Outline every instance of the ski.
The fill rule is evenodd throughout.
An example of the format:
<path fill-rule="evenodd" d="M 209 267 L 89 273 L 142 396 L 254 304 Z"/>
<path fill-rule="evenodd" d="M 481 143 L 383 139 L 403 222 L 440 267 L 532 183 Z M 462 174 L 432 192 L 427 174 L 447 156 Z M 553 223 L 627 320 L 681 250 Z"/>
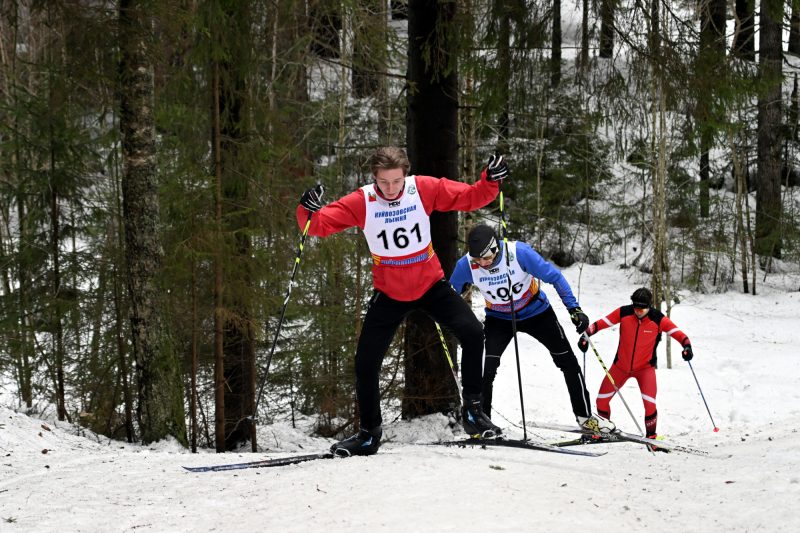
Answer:
<path fill-rule="evenodd" d="M 466 439 L 460 439 L 448 441 L 439 441 L 424 443 L 424 445 L 440 445 L 450 447 L 454 446 L 458 447 L 475 446 L 485 447 L 489 446 L 508 447 L 551 452 L 571 455 L 575 455 L 591 457 L 598 457 L 606 454 L 606 452 L 593 452 L 581 450 L 565 449 L 545 443 L 533 441 L 526 441 L 514 439 L 496 438 L 487 438 L 489 439 L 471 437 Z"/>
<path fill-rule="evenodd" d="M 650 439 L 637 435 L 624 432 L 617 430 L 611 433 L 598 436 L 591 432 L 577 427 L 554 424 L 538 424 L 531 424 L 534 428 L 573 433 L 577 433 L 586 436 L 593 437 L 597 437 L 598 443 L 606 443 L 623 441 L 643 444 L 664 450 L 670 451 L 674 451 L 706 457 L 708 456 L 708 452 L 699 449 L 673 443 L 658 439 Z"/>
<path fill-rule="evenodd" d="M 602 444 L 626 442 L 631 442 L 631 441 L 619 438 L 616 438 L 612 435 L 607 438 L 605 437 L 592 434 L 583 434 L 580 438 L 556 442 L 550 444 L 554 446 L 561 447 L 582 446 L 587 445 Z M 672 448 L 668 449 L 664 447 L 656 447 L 655 451 L 667 453 L 672 453 Z M 659 438 L 659 442 L 664 440 Z M 651 444 L 651 441 L 646 444 Z"/>
<path fill-rule="evenodd" d="M 616 442 L 627 442 L 622 440 L 613 440 L 603 439 L 602 437 L 598 437 L 594 435 L 585 434 L 578 438 L 574 439 L 549 443 L 553 446 L 560 447 L 566 447 L 583 445 L 602 444 Z"/>
<path fill-rule="evenodd" d="M 331 459 L 335 457 L 331 452 L 290 456 L 286 457 L 247 462 L 207 466 L 191 467 L 183 466 L 183 468 L 190 472 L 214 472 L 245 469 L 271 467 L 279 467 L 321 459 Z"/>

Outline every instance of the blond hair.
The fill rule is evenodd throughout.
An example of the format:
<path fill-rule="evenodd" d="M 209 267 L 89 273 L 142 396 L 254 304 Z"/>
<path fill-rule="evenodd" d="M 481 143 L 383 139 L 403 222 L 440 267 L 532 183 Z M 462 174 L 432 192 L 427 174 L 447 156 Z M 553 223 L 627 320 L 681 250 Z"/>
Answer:
<path fill-rule="evenodd" d="M 401 168 L 406 176 L 410 169 L 410 162 L 404 149 L 392 146 L 378 148 L 369 159 L 369 166 L 373 175 L 376 175 L 379 170 L 384 169 L 392 169 Z"/>

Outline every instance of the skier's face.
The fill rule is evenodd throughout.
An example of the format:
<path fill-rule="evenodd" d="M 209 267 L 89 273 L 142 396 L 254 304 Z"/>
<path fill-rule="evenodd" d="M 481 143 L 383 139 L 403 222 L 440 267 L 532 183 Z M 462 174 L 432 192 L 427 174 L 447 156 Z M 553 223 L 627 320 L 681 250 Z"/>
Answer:
<path fill-rule="evenodd" d="M 376 184 L 379 188 L 381 193 L 386 199 L 391 200 L 397 199 L 403 191 L 405 183 L 405 174 L 402 168 L 395 168 L 393 169 L 379 169 L 374 177 Z"/>
<path fill-rule="evenodd" d="M 636 316 L 640 319 L 644 318 L 647 314 L 649 310 L 649 308 L 644 308 L 634 307 L 634 312 Z"/>
<path fill-rule="evenodd" d="M 471 257 L 471 261 L 476 264 L 482 268 L 487 268 L 491 266 L 497 257 L 498 249 L 497 247 L 492 247 L 487 254 L 481 257 Z"/>

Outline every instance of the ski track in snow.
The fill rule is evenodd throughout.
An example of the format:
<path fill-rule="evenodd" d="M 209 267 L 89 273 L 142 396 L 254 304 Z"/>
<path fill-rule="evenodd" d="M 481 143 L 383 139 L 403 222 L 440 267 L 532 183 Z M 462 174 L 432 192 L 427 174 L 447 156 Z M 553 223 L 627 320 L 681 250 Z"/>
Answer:
<path fill-rule="evenodd" d="M 389 531 L 573 531 L 577 529 L 688 532 L 798 531 L 800 524 L 796 511 L 800 493 L 800 407 L 797 318 L 800 314 L 800 295 L 769 288 L 769 279 L 757 297 L 735 293 L 704 295 L 681 292 L 682 303 L 673 307 L 672 318 L 690 337 L 695 349 L 694 368 L 720 432 L 715 433 L 688 365 L 681 360 L 677 342 L 672 345 L 672 369 L 667 369 L 664 340 L 659 347 L 659 432 L 673 442 L 709 451 L 709 458 L 675 452 L 650 454 L 643 446 L 629 443 L 600 444 L 586 449 L 609 452 L 601 458 L 579 457 L 516 449 L 417 446 L 413 444 L 458 437 L 441 414 L 386 426 L 386 443 L 377 456 L 315 461 L 292 466 L 213 473 L 187 473 L 180 467 L 222 464 L 326 450 L 331 441 L 309 436 L 308 431 L 278 424 L 258 428 L 264 453 L 190 454 L 171 441 L 147 447 L 81 436 L 69 424 L 38 420 L 0 406 L 0 532 L 50 532 L 339 531 L 367 528 Z M 527 422 L 573 422 L 564 381 L 544 348 L 528 337 L 520 335 L 520 358 Z M 611 264 L 564 270 L 574 289 L 581 282 L 580 302 L 593 321 L 621 305 L 639 284 L 638 274 Z M 513 343 L 504 354 L 495 389 L 495 420 L 516 438 L 522 435 Z M 615 327 L 592 337 L 607 365 L 611 365 L 618 335 Z M 594 400 L 603 371 L 590 350 L 586 360 L 586 383 Z M 634 381 L 621 389 L 640 426 L 644 410 Z M 577 339 L 565 309 L 550 286 L 543 287 L 574 344 Z M 612 401 L 612 417 L 623 430 L 636 432 L 632 419 L 618 399 Z M 529 438 L 553 442 L 572 436 L 534 428 L 527 431 Z"/>

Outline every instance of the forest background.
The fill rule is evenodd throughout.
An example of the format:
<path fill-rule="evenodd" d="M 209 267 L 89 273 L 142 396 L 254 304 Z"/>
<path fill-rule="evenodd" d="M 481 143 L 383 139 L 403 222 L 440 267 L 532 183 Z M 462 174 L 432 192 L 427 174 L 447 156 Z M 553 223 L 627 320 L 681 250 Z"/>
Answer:
<path fill-rule="evenodd" d="M 505 154 L 513 174 L 503 185 L 504 209 L 496 202 L 473 215 L 437 214 L 432 218 L 434 245 L 447 275 L 462 252 L 465 232 L 475 223 L 509 220 L 509 237 L 526 241 L 559 266 L 608 263 L 649 273 L 656 300 L 668 314 L 680 288 L 701 293 L 740 291 L 756 296 L 765 276 L 800 270 L 797 55 L 800 51 L 800 1 L 536 1 L 226 0 L 99 1 L 77 0 L 5 0 L 0 12 L 0 385 L 14 392 L 16 407 L 33 414 L 48 411 L 114 438 L 150 443 L 171 435 L 191 448 L 257 449 L 255 425 L 312 416 L 319 436 L 332 437 L 352 432 L 355 416 L 353 354 L 363 312 L 371 294 L 370 255 L 356 230 L 301 245 L 294 213 L 301 192 L 320 181 L 333 199 L 371 181 L 364 161 L 377 146 L 393 144 L 407 148 L 414 173 L 474 182 L 491 153 Z M 459 399 L 434 325 L 425 315 L 412 315 L 398 333 L 384 364 L 381 395 L 388 411 L 405 418 L 454 409 Z"/>

